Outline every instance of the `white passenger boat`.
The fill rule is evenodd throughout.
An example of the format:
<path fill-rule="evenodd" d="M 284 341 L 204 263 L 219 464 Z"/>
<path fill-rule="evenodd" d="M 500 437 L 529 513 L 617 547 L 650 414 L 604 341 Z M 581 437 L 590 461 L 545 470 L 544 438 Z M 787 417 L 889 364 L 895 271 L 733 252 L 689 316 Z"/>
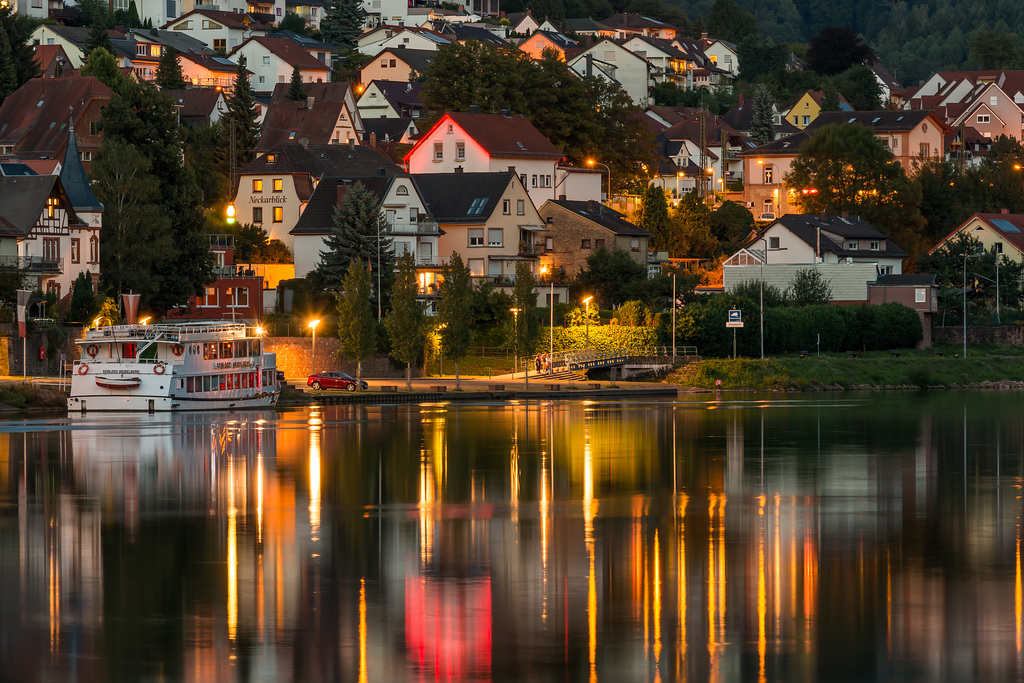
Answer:
<path fill-rule="evenodd" d="M 170 411 L 263 408 L 275 405 L 280 394 L 276 373 L 275 353 L 264 353 L 261 330 L 255 326 L 237 323 L 182 323 L 176 324 L 107 326 L 88 329 L 85 337 L 76 342 L 81 352 L 71 371 L 72 380 L 68 406 L 69 411 Z"/>

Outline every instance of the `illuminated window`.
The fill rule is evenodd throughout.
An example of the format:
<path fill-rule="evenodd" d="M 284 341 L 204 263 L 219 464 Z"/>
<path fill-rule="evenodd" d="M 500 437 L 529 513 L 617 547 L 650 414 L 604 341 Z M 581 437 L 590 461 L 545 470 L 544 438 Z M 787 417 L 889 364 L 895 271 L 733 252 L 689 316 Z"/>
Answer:
<path fill-rule="evenodd" d="M 283 207 L 273 207 L 273 223 L 279 223 L 283 222 Z"/>
<path fill-rule="evenodd" d="M 263 192 L 263 180 L 253 180 L 252 183 L 252 192 Z"/>
<path fill-rule="evenodd" d="M 46 202 L 46 212 L 48 218 L 55 218 L 55 212 L 58 206 L 58 199 L 54 197 L 49 197 Z"/>
<path fill-rule="evenodd" d="M 273 192 L 283 192 L 283 179 L 273 179 Z"/>

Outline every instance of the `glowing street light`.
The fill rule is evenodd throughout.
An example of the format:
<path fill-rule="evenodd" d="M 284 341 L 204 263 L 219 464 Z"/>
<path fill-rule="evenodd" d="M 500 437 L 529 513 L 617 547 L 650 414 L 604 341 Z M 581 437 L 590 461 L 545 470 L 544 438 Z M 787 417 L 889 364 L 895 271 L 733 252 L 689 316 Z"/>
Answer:
<path fill-rule="evenodd" d="M 233 203 L 227 206 L 226 215 L 227 217 L 226 222 L 229 224 L 233 224 L 235 221 L 235 208 Z"/>
<path fill-rule="evenodd" d="M 514 362 L 513 379 L 518 368 L 518 314 L 521 309 L 514 307 L 509 309 L 514 314 Z"/>
<path fill-rule="evenodd" d="M 312 331 L 312 351 L 311 355 L 312 359 L 312 373 L 310 374 L 315 374 L 315 332 L 316 328 L 321 321 L 317 319 L 310 322 L 308 326 Z"/>
<path fill-rule="evenodd" d="M 146 317 L 139 321 L 139 324 L 143 326 L 147 325 L 148 321 L 152 318 L 150 317 Z"/>
<path fill-rule="evenodd" d="M 550 333 L 549 356 L 548 358 L 550 363 L 553 353 L 553 331 L 554 309 L 554 291 L 553 270 L 553 266 L 542 266 L 540 273 L 549 275 L 550 289 L 550 297 L 549 301 L 550 317 L 549 329 Z"/>
<path fill-rule="evenodd" d="M 585 313 L 586 335 L 586 348 L 589 349 L 589 306 L 591 301 L 593 297 L 589 296 L 582 302 L 586 305 Z"/>
<path fill-rule="evenodd" d="M 99 325 L 101 320 L 101 317 L 97 317 L 93 322 L 93 327 L 97 327 L 97 329 Z"/>
<path fill-rule="evenodd" d="M 588 159 L 587 164 L 591 166 L 597 165 L 602 166 L 607 170 L 608 178 L 608 186 L 607 201 L 610 206 L 612 199 L 611 196 L 611 174 L 609 166 L 603 163 L 596 161 L 592 159 Z"/>

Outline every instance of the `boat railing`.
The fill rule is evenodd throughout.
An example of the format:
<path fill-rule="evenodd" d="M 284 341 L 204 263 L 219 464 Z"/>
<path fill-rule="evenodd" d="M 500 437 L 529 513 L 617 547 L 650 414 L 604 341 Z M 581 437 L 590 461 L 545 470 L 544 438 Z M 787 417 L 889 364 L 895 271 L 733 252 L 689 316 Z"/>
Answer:
<path fill-rule="evenodd" d="M 242 323 L 215 323 L 202 325 L 191 324 L 173 325 L 141 325 L 137 324 L 127 325 L 114 325 L 88 329 L 85 339 L 77 340 L 79 344 L 89 343 L 98 339 L 114 339 L 128 342 L 132 339 L 145 339 L 154 340 L 163 338 L 172 341 L 178 341 L 207 338 L 211 335 L 222 335 L 226 333 L 240 333 L 244 337 L 248 326 Z"/>

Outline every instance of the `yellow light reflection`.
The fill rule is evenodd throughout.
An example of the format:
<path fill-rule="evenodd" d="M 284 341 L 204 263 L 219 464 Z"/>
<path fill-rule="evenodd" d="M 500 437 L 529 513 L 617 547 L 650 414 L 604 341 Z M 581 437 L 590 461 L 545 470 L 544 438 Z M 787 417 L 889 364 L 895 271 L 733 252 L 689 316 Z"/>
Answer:
<path fill-rule="evenodd" d="M 428 456 L 425 452 L 421 454 L 420 465 L 419 497 L 420 555 L 421 564 L 425 566 L 431 558 L 433 549 L 433 518 L 431 512 L 435 494 L 432 464 Z"/>
<path fill-rule="evenodd" d="M 766 650 L 767 644 L 766 629 L 767 607 L 766 584 L 764 516 L 765 496 L 758 496 L 759 507 L 758 512 L 759 517 L 758 528 L 758 568 L 757 591 L 758 627 L 758 646 L 759 668 L 758 680 L 762 683 L 766 680 Z"/>
<path fill-rule="evenodd" d="M 589 424 L 586 431 L 584 450 L 584 478 L 583 507 L 585 526 L 585 544 L 589 562 L 588 585 L 588 611 L 589 679 L 592 683 L 597 681 L 596 666 L 596 652 L 597 648 L 596 635 L 597 610 L 594 531 L 593 523 L 594 519 L 593 480 L 593 456 L 590 441 Z"/>
<path fill-rule="evenodd" d="M 660 557 L 659 534 L 655 529 L 654 548 L 653 597 L 654 616 L 653 614 L 654 628 L 654 650 L 655 672 L 655 682 L 661 681 L 660 668 L 660 657 L 662 648 L 660 623 L 661 617 L 660 564 Z"/>
<path fill-rule="evenodd" d="M 548 518 L 550 503 L 548 490 L 549 486 L 549 459 L 542 454 L 541 486 L 539 507 L 540 511 L 542 554 L 542 623 L 546 624 L 547 618 L 548 558 L 549 534 L 549 522 Z"/>
<path fill-rule="evenodd" d="M 48 592 L 49 614 L 50 648 L 52 654 L 56 654 L 59 648 L 61 611 L 60 598 L 60 581 L 61 581 L 55 534 L 50 537 L 48 553 Z M 55 524 L 51 519 L 51 530 Z"/>
<path fill-rule="evenodd" d="M 677 576 L 679 637 L 678 642 L 678 658 L 679 664 L 677 672 L 686 672 L 687 636 L 687 596 L 685 513 L 689 497 L 682 493 L 679 504 L 679 535 L 677 544 L 678 564 Z"/>
<path fill-rule="evenodd" d="M 1016 647 L 1018 658 L 1021 656 L 1022 644 L 1022 602 L 1024 602 L 1024 584 L 1022 584 L 1021 555 L 1021 524 L 1018 520 L 1016 547 L 1015 586 Z"/>
<path fill-rule="evenodd" d="M 714 681 L 719 679 L 718 669 L 717 646 L 716 638 L 717 634 L 717 614 L 716 610 L 717 598 L 714 543 L 715 545 L 714 524 L 715 510 L 717 503 L 717 496 L 713 493 L 709 495 L 708 514 L 709 518 L 708 529 L 708 574 L 707 597 L 708 621 L 708 651 L 710 662 L 710 680 Z"/>
<path fill-rule="evenodd" d="M 264 495 L 263 466 L 262 449 L 257 454 L 257 529 L 258 533 L 257 537 L 258 543 L 262 544 L 263 509 L 264 503 Z"/>
<path fill-rule="evenodd" d="M 359 668 L 359 683 L 367 683 L 368 679 L 367 664 L 367 614 L 366 595 L 365 578 L 361 578 L 360 583 L 359 612 L 359 655 L 360 659 Z"/>
<path fill-rule="evenodd" d="M 238 576 L 237 535 L 237 510 L 235 506 L 234 465 L 233 459 L 228 457 L 228 524 L 227 547 L 227 615 L 229 640 L 234 642 L 237 634 L 238 616 L 238 596 L 237 592 Z"/>
<path fill-rule="evenodd" d="M 321 433 L 319 427 L 310 429 L 310 454 L 309 459 L 310 499 L 309 508 L 311 541 L 319 541 L 321 503 Z"/>

